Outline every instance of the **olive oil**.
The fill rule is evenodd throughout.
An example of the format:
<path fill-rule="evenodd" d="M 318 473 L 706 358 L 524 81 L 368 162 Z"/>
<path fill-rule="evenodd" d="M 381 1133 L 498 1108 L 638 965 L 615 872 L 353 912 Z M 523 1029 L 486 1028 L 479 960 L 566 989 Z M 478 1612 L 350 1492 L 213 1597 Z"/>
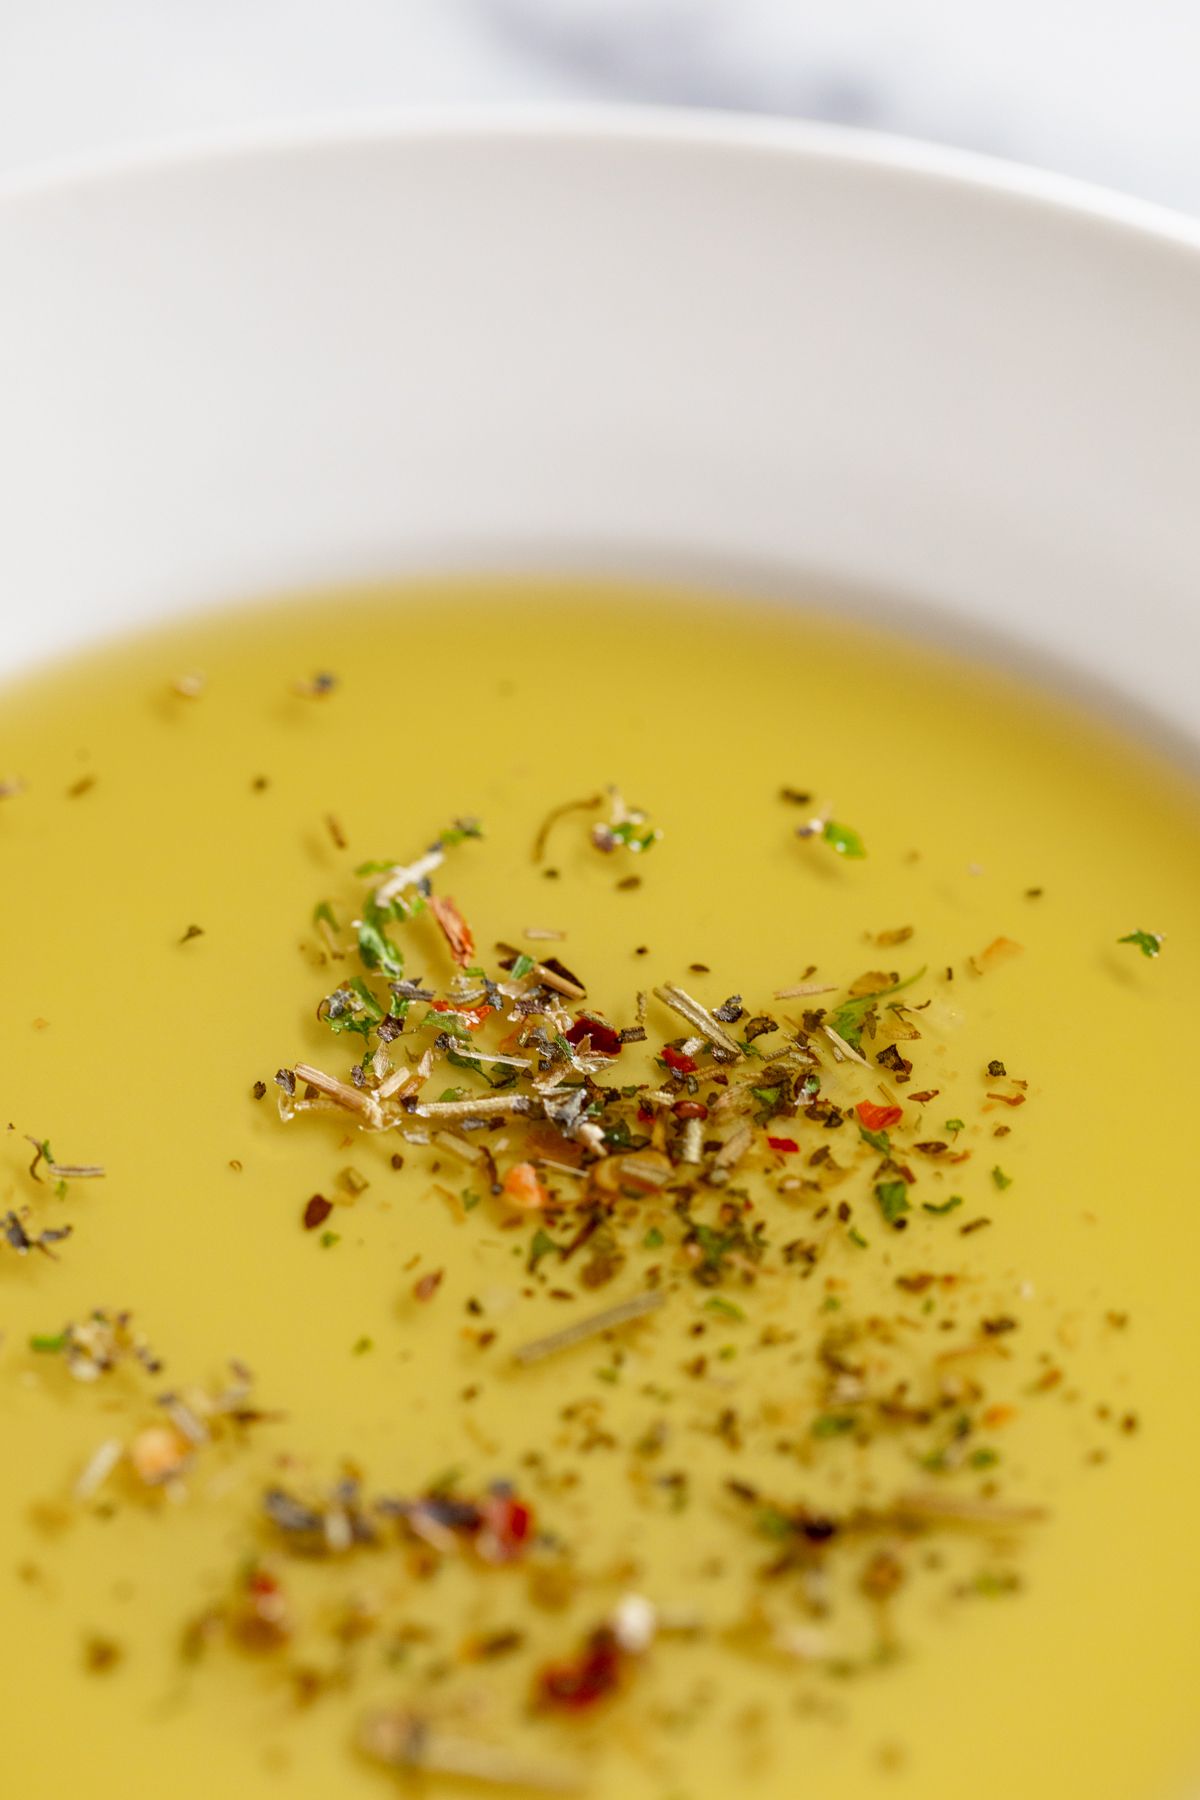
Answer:
<path fill-rule="evenodd" d="M 2 1791 L 30 1800 L 71 1791 L 370 1796 L 390 1779 L 358 1746 L 366 1715 L 401 1706 L 447 1754 L 430 1792 L 480 1792 L 470 1773 L 611 1796 L 861 1794 L 1183 1796 L 1200 1763 L 1193 1685 L 1200 1561 L 1193 1521 L 1200 1452 L 1188 1380 L 1200 1360 L 1188 1049 L 1200 1011 L 1200 803 L 1182 774 L 1102 723 L 1019 682 L 888 635 L 788 609 L 592 584 L 477 580 L 316 597 L 182 623 L 14 684 L 0 719 L 0 804 L 3 1123 L 0 1208 L 17 1222 L 0 1248 Z M 567 971 L 554 1003 L 631 1033 L 597 1086 L 667 1095 L 614 1103 L 696 1180 L 687 1206 L 614 1180 L 602 1231 L 562 1256 L 596 1190 L 587 1138 L 530 1144 L 524 1119 L 494 1112 L 479 1130 L 415 1111 L 377 1133 L 351 1107 L 304 1111 L 307 1067 L 354 1091 L 376 1040 L 330 1029 L 328 997 L 354 979 L 387 993 L 356 947 L 372 863 L 407 864 L 476 816 L 432 878 L 475 939 L 461 957 L 429 908 L 387 927 L 417 992 L 446 996 L 465 965 L 529 983 L 522 961 Z M 366 1496 L 513 1496 L 530 1510 L 538 1543 L 518 1547 L 511 1508 L 442 1545 L 392 1539 L 338 1556 L 286 1538 L 263 1498 L 327 1495 L 348 1479 Z M 820 1095 L 746 1100 L 755 1151 L 713 1186 L 708 1144 L 730 1136 L 725 1090 L 804 1039 Z M 417 1103 L 505 1093 L 499 1015 L 460 1034 Z M 578 1706 L 552 1702 L 612 1618 L 632 1632 L 611 1691 Z M 81 1381 L 61 1341 L 104 1308 L 144 1349 Z M 736 1066 L 660 997 L 675 988 L 712 1015 L 735 995 Z M 178 1480 L 141 1479 L 152 1466 L 205 1403 L 216 1407 Z M 623 1323 L 543 1355 L 528 1346 L 648 1291 Z M 768 1246 L 694 1232 L 745 1201 Z M 389 1054 L 400 1068 L 436 1040 L 415 1001 Z M 935 1531 L 914 1520 L 912 1497 L 955 1497 Z M 612 783 L 643 821 L 601 848 L 623 816 Z M 865 1010 L 876 1036 L 845 1037 Z"/>

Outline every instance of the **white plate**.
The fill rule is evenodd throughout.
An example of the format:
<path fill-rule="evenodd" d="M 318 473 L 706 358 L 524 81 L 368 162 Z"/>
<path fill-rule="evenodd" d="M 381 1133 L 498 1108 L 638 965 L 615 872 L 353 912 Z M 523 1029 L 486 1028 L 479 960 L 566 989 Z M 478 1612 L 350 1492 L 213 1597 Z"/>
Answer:
<path fill-rule="evenodd" d="M 1197 488 L 1200 399 L 1200 234 L 1182 219 L 1071 184 L 932 149 L 833 130 L 672 114 L 586 113 L 418 119 L 207 147 L 0 188 L 0 669 L 126 624 L 202 603 L 325 580 L 463 563 L 673 570 L 791 590 L 815 576 L 945 635 L 987 631 L 1127 697 L 1197 744 L 1200 565 Z"/>

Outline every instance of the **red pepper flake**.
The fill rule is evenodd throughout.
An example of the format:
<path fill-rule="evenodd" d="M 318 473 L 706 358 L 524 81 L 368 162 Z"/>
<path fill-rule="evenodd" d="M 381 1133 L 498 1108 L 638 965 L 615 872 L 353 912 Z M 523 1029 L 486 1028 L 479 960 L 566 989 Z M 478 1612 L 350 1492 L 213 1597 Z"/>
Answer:
<path fill-rule="evenodd" d="M 573 1660 L 550 1666 L 539 1673 L 537 1680 L 537 1694 L 543 1704 L 571 1711 L 584 1711 L 610 1694 L 619 1686 L 622 1669 L 622 1653 L 614 1633 L 605 1626 L 592 1633 L 583 1652 Z"/>
<path fill-rule="evenodd" d="M 695 1060 L 690 1055 L 666 1045 L 662 1052 L 662 1059 L 670 1068 L 678 1073 L 687 1074 L 694 1073 L 697 1067 Z"/>
<path fill-rule="evenodd" d="M 585 1038 L 590 1039 L 592 1052 L 600 1055 L 614 1057 L 620 1053 L 622 1042 L 620 1034 L 614 1027 L 590 1014 L 580 1013 L 576 1021 L 565 1034 L 566 1040 L 577 1047 Z"/>
<path fill-rule="evenodd" d="M 899 1123 L 902 1116 L 902 1107 L 895 1105 L 881 1105 L 867 1101 L 858 1102 L 855 1110 L 863 1126 L 869 1130 L 876 1131 L 888 1129 Z"/>
<path fill-rule="evenodd" d="M 461 967 L 465 968 L 474 961 L 475 945 L 472 932 L 452 899 L 430 896 L 428 905 L 448 944 L 453 960 Z"/>
<path fill-rule="evenodd" d="M 522 1210 L 540 1210 L 551 1204 L 551 1196 L 541 1181 L 534 1166 L 527 1161 L 512 1166 L 505 1175 L 502 1188 L 503 1196 L 508 1204 Z"/>
<path fill-rule="evenodd" d="M 503 1485 L 496 1485 L 480 1505 L 481 1527 L 476 1540 L 476 1550 L 483 1560 L 493 1563 L 503 1563 L 518 1560 L 525 1552 L 532 1538 L 534 1523 L 533 1510 Z"/>
<path fill-rule="evenodd" d="M 286 1599 L 280 1583 L 274 1576 L 261 1569 L 251 1569 L 245 1578 L 241 1600 L 230 1622 L 232 1631 L 244 1648 L 257 1653 L 270 1652 L 283 1646 L 292 1634 Z"/>
<path fill-rule="evenodd" d="M 414 1285 L 413 1293 L 416 1300 L 420 1302 L 428 1302 L 436 1292 L 443 1280 L 444 1270 L 439 1269 L 423 1275 Z"/>
<path fill-rule="evenodd" d="M 302 1217 L 303 1227 L 307 1230 L 313 1230 L 323 1224 L 333 1211 L 333 1204 L 321 1194 L 314 1194 L 305 1205 Z"/>
<path fill-rule="evenodd" d="M 453 1013 L 464 1021 L 468 1029 L 473 1031 L 479 1029 L 496 1009 L 486 1004 L 471 1008 L 462 1006 L 446 1000 L 435 1000 L 430 1003 L 430 1010 L 439 1013 Z"/>
<path fill-rule="evenodd" d="M 704 1120 L 708 1118 L 708 1106 L 701 1102 L 690 1100 L 676 1102 L 672 1107 L 672 1112 L 675 1117 L 681 1120 L 688 1120 L 697 1119 Z"/>
<path fill-rule="evenodd" d="M 768 1136 L 767 1142 L 770 1149 L 778 1153 L 796 1153 L 799 1149 L 798 1143 L 792 1138 Z"/>

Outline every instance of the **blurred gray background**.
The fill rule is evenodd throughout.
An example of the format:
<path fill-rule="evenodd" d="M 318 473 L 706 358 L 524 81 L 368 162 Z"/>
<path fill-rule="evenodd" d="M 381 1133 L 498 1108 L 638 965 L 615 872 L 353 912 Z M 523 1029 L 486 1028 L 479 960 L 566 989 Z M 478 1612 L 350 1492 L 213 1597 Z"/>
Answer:
<path fill-rule="evenodd" d="M 0 172 L 222 127 L 428 103 L 485 101 L 630 100 L 739 109 L 843 121 L 988 151 L 1114 186 L 1200 213 L 1200 0 L 780 0 L 0 0 Z"/>

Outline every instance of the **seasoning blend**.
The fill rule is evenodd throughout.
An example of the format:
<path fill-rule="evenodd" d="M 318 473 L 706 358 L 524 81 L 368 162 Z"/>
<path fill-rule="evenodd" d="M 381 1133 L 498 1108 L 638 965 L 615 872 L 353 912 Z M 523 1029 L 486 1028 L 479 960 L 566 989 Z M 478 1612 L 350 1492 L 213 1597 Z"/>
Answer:
<path fill-rule="evenodd" d="M 0 1379 L 3 1675 L 11 1712 L 0 1776 L 30 1800 L 79 1784 L 103 1800 L 148 1765 L 173 1794 L 373 1794 L 397 1770 L 451 1795 L 489 1789 L 655 1797 L 794 1793 L 797 1767 L 825 1794 L 1161 1796 L 1198 1747 L 1188 1673 L 1200 1567 L 1189 1507 L 1200 1437 L 1178 1399 L 1178 1371 L 1200 1352 L 1182 1118 L 1189 1116 L 1188 1032 L 1200 1000 L 1200 948 L 1188 925 L 1200 873 L 1198 797 L 1168 766 L 1019 686 L 858 627 L 680 596 L 487 582 L 314 600 L 166 632 L 15 688 L 5 706 L 0 851 L 7 857 Z"/>

